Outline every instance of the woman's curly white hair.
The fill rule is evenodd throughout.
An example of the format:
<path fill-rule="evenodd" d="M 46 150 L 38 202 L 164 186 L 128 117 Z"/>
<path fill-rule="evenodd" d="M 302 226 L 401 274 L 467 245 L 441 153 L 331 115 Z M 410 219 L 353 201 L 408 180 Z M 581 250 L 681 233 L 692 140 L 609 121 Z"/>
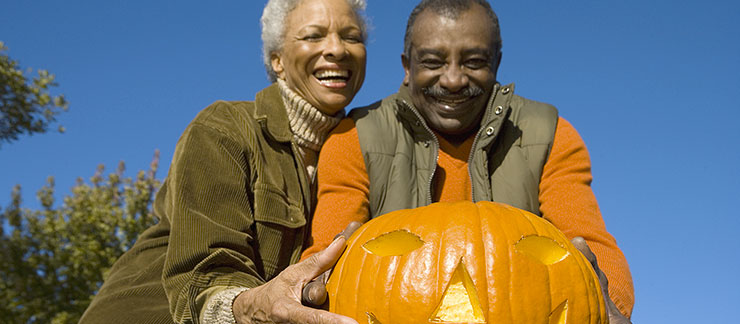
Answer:
<path fill-rule="evenodd" d="M 277 75 L 272 68 L 270 60 L 271 54 L 281 50 L 284 40 L 285 21 L 289 13 L 297 7 L 301 0 L 269 0 L 264 9 L 261 19 L 261 27 L 262 31 L 261 35 L 263 46 L 263 61 L 265 65 L 269 79 L 273 82 L 277 81 Z M 346 0 L 357 16 L 363 35 L 363 39 L 367 39 L 367 26 L 363 12 L 366 7 L 366 0 Z"/>

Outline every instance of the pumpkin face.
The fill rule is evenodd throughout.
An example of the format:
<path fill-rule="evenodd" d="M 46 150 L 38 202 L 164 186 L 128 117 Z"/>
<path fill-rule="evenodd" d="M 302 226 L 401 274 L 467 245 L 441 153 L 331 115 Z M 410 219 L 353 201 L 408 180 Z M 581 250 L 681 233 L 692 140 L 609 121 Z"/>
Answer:
<path fill-rule="evenodd" d="M 453 203 L 438 203 L 414 209 L 396 211 L 374 219 L 365 224 L 349 239 L 347 249 L 336 265 L 327 285 L 330 311 L 355 318 L 359 323 L 378 324 L 434 323 L 574 323 L 609 323 L 598 280 L 590 264 L 560 231 L 548 222 L 530 213 L 506 205 L 488 202 L 457 202 Z"/>

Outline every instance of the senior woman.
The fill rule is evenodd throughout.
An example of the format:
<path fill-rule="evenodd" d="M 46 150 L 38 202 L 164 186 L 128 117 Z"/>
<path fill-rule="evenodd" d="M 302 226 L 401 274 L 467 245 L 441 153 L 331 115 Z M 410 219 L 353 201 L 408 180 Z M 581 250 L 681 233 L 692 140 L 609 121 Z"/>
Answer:
<path fill-rule="evenodd" d="M 299 299 L 303 285 L 333 265 L 344 247 L 344 237 L 339 238 L 315 258 L 296 264 L 309 234 L 306 227 L 314 200 L 313 183 L 317 153 L 327 134 L 339 121 L 346 107 L 363 84 L 365 69 L 365 25 L 361 14 L 366 0 L 269 0 L 262 15 L 263 54 L 270 79 L 276 83 L 257 93 L 255 102 L 217 102 L 199 113 L 187 128 L 178 142 L 168 175 L 154 202 L 154 212 L 161 221 L 141 234 L 134 246 L 115 263 L 99 292 L 83 316 L 81 323 L 257 323 L 278 322 L 305 323 L 355 323 L 349 318 L 302 306 Z"/>

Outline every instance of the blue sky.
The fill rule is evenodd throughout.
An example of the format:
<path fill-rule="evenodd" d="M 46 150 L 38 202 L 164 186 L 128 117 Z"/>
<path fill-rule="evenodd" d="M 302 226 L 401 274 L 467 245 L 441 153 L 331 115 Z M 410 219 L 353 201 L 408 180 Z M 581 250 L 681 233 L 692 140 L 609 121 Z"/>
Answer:
<path fill-rule="evenodd" d="M 584 0 L 544 1 L 493 1 L 501 22 L 504 54 L 498 78 L 503 83 L 516 82 L 518 95 L 553 104 L 579 131 L 589 147 L 593 164 L 594 188 L 609 230 L 614 234 L 627 257 L 635 280 L 637 303 L 632 320 L 637 323 L 719 323 L 735 321 L 740 295 L 740 242 L 737 238 L 740 222 L 735 204 L 740 198 L 740 129 L 737 122 L 740 118 L 740 2 L 715 0 L 591 1 Z M 162 152 L 159 178 L 164 178 L 178 136 L 197 112 L 215 100 L 251 100 L 256 92 L 268 84 L 261 62 L 258 19 L 265 1 L 94 1 L 4 0 L 0 16 L 0 38 L 23 67 L 44 68 L 55 74 L 71 108 L 58 119 L 68 132 L 30 136 L 0 147 L 0 206 L 8 206 L 12 185 L 22 184 L 26 207 L 36 207 L 35 193 L 50 175 L 56 178 L 58 197 L 69 192 L 77 177 L 89 178 L 101 162 L 111 171 L 121 159 L 127 163 L 127 176 L 147 167 L 156 148 Z M 366 105 L 397 90 L 403 74 L 400 57 L 405 19 L 416 1 L 369 0 L 368 13 L 372 26 L 368 46 L 368 71 L 365 85 L 351 106 Z"/>

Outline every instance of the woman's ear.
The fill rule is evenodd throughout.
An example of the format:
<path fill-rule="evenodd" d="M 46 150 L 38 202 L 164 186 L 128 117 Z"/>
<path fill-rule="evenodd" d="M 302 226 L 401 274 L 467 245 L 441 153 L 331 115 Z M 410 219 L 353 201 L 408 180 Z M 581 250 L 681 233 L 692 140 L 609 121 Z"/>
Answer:
<path fill-rule="evenodd" d="M 284 73 L 284 68 L 280 55 L 277 53 L 272 53 L 270 57 L 270 60 L 273 71 L 274 71 L 279 79 L 285 80 Z"/>

